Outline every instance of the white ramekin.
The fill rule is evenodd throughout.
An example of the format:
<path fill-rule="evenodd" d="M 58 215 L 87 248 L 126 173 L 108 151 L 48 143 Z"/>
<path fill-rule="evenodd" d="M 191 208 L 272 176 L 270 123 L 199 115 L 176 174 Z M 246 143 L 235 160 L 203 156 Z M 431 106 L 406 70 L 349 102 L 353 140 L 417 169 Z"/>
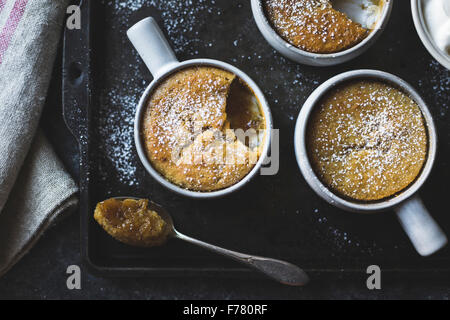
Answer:
<path fill-rule="evenodd" d="M 430 54 L 442 65 L 446 68 L 450 70 L 450 58 L 443 53 L 435 44 L 430 33 L 429 32 L 423 14 L 423 0 L 411 0 L 411 8 L 414 24 L 420 39 Z"/>

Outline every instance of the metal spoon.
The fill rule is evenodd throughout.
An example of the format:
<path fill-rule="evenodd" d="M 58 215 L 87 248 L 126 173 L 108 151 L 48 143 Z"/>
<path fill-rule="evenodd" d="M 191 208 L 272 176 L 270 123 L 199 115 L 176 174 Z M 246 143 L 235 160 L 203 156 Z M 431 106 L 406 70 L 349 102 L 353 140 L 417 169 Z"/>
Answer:
<path fill-rule="evenodd" d="M 172 237 L 180 239 L 228 257 L 251 267 L 263 273 L 273 279 L 283 284 L 293 286 L 303 286 L 309 282 L 309 277 L 302 269 L 290 263 L 274 259 L 263 257 L 245 254 L 229 250 L 192 238 L 181 233 L 175 229 L 171 215 L 162 206 L 150 201 L 148 208 L 158 213 L 167 224 L 171 230 L 169 237 Z M 119 200 L 132 199 L 139 200 L 139 198 L 131 197 L 116 197 L 115 199 Z"/>

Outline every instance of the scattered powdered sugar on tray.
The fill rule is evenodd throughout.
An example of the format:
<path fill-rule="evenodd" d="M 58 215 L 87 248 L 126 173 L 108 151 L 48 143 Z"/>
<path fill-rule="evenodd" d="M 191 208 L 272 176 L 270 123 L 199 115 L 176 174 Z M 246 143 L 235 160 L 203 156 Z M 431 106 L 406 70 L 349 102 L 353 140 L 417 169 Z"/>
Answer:
<path fill-rule="evenodd" d="M 106 1 L 108 4 L 114 6 L 115 10 L 120 10 L 127 9 L 132 11 L 136 11 L 149 2 L 148 0 L 118 0 L 116 1 Z"/>
<path fill-rule="evenodd" d="M 134 186 L 138 184 L 138 180 L 136 176 L 137 166 L 137 158 L 134 143 L 134 121 L 136 108 L 146 85 L 145 81 L 126 77 L 120 78 L 120 76 L 110 79 L 113 83 L 109 89 L 100 91 L 96 115 L 96 125 L 95 129 L 98 133 L 98 138 L 102 140 L 98 145 L 99 151 L 105 159 L 100 162 L 100 172 L 102 180 L 106 181 L 108 177 L 113 176 L 122 183 L 129 186 Z M 123 68 L 130 74 L 138 74 L 139 65 L 130 65 Z"/>
<path fill-rule="evenodd" d="M 431 75 L 431 79 L 427 79 L 425 82 L 421 79 L 418 80 L 419 87 L 430 86 L 430 84 L 433 93 L 433 97 L 435 100 L 435 105 L 430 105 L 430 108 L 439 108 L 439 116 L 443 118 L 447 116 L 449 109 L 450 78 L 449 74 L 450 72 L 444 68 L 435 60 L 431 58 L 429 65 L 429 70 L 428 74 Z M 427 103 L 431 103 L 433 101 L 426 101 Z"/>
<path fill-rule="evenodd" d="M 136 167 L 132 160 L 131 156 L 134 151 L 133 147 L 134 143 L 133 137 L 134 115 L 134 109 L 137 104 L 134 96 L 126 96 L 116 95 L 114 89 L 104 98 L 108 100 L 107 105 L 111 104 L 122 107 L 124 109 L 108 110 L 103 110 L 100 112 L 99 125 L 99 133 L 103 138 L 104 143 L 100 144 L 100 148 L 117 171 L 119 180 L 125 184 L 133 185 L 137 183 L 136 176 Z M 107 170 L 101 170 L 104 180 L 109 173 Z"/>
<path fill-rule="evenodd" d="M 369 239 L 363 239 L 351 232 L 344 231 L 329 220 L 327 216 L 323 215 L 318 208 L 314 208 L 312 213 L 313 219 L 318 222 L 318 226 L 317 230 L 326 241 L 332 240 L 329 243 L 333 248 L 332 256 L 341 254 L 344 252 L 351 253 L 355 251 L 371 256 L 384 252 L 382 248 L 377 246 L 376 241 Z"/>
<path fill-rule="evenodd" d="M 191 34 L 198 35 L 197 31 L 193 32 L 195 26 L 200 26 L 204 24 L 204 21 L 200 21 L 197 17 L 203 12 L 207 12 L 219 16 L 223 13 L 216 5 L 215 0 L 167 0 L 163 1 L 147 0 L 118 0 L 112 1 L 102 0 L 102 3 L 112 7 L 115 14 L 121 23 L 127 23 L 133 13 L 143 8 L 152 8 L 156 10 L 159 16 L 154 18 L 161 18 L 163 22 L 162 27 L 169 37 L 174 46 L 173 49 L 175 52 L 186 51 L 192 54 L 198 54 L 198 52 L 190 52 L 190 47 L 193 43 L 201 41 L 198 37 L 190 37 L 186 34 Z"/>

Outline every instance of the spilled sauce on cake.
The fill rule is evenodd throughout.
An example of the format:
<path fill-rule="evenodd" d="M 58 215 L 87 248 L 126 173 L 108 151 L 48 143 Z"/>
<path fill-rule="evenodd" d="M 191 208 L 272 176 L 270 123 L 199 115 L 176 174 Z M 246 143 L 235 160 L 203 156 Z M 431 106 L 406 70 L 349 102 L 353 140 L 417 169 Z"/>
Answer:
<path fill-rule="evenodd" d="M 308 123 L 307 134 L 307 148 L 310 161 L 315 172 L 323 183 L 336 193 L 347 198 L 364 201 L 380 200 L 397 194 L 409 186 L 419 175 L 426 160 L 428 147 L 427 129 L 419 106 L 407 95 L 400 90 L 382 82 L 370 80 L 347 82 L 328 92 L 316 107 Z"/>
<path fill-rule="evenodd" d="M 242 80 L 232 73 L 215 67 L 201 66 L 181 70 L 165 79 L 155 90 L 149 100 L 143 119 L 143 130 L 141 134 L 148 158 L 155 169 L 171 182 L 186 189 L 204 192 L 218 190 L 231 186 L 243 179 L 252 169 L 260 157 L 264 138 L 261 132 L 265 127 L 265 120 L 258 101 L 251 89 Z M 247 133 L 249 128 L 256 134 L 241 135 L 240 131 Z"/>
<path fill-rule="evenodd" d="M 354 46 L 367 37 L 370 31 L 358 23 L 353 21 L 344 13 L 333 8 L 332 1 L 326 0 L 264 0 L 264 8 L 268 19 L 275 31 L 286 41 L 300 49 L 313 53 L 327 54 L 345 50 Z"/>

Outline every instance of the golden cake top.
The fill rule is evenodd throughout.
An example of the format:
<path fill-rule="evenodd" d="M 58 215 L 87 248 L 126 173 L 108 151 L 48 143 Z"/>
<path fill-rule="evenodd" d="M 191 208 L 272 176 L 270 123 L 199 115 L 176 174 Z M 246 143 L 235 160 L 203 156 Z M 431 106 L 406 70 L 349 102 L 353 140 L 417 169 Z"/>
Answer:
<path fill-rule="evenodd" d="M 368 30 L 364 29 L 360 24 L 354 22 L 343 13 L 332 8 L 330 1 L 326 0 L 265 0 L 265 8 L 267 16 L 273 27 L 281 37 L 293 45 L 303 50 L 314 53 L 320 53 L 324 54 L 338 52 L 352 47 L 363 40 L 368 35 Z"/>
<path fill-rule="evenodd" d="M 417 104 L 409 97 L 398 89 L 381 82 L 366 80 L 368 81 L 352 81 L 339 86 L 325 96 L 311 116 L 308 128 L 308 153 L 314 169 L 323 183 L 339 194 L 357 200 L 378 200 L 392 196 L 408 187 L 420 173 L 426 159 L 428 146 L 427 132 L 422 114 Z"/>
<path fill-rule="evenodd" d="M 260 148 L 250 146 L 236 136 L 233 125 L 237 119 L 246 119 L 244 123 L 250 123 L 256 130 L 265 127 L 256 97 L 246 85 L 232 73 L 217 68 L 204 66 L 188 68 L 177 72 L 165 79 L 152 95 L 143 119 L 143 137 L 148 157 L 155 168 L 170 181 L 182 187 L 196 191 L 211 191 L 225 188 L 238 182 L 252 169 L 260 155 Z M 248 92 L 244 97 L 238 98 L 241 92 Z M 252 108 L 252 103 L 257 105 L 256 112 Z"/>

